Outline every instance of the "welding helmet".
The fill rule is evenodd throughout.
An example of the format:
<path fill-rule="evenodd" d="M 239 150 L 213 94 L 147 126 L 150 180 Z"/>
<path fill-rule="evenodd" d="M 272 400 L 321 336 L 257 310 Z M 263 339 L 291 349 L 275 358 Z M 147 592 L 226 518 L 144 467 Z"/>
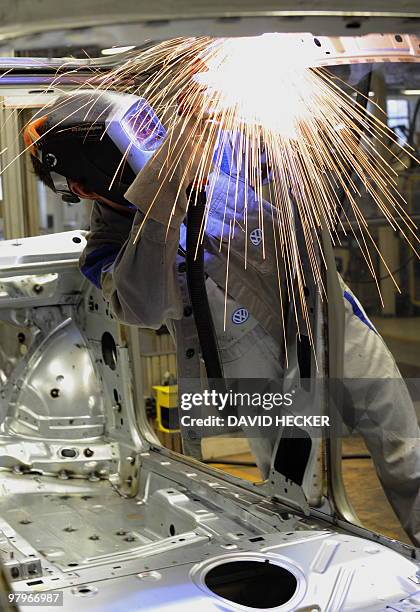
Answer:
<path fill-rule="evenodd" d="M 24 132 L 25 145 L 33 157 L 34 165 L 41 170 L 44 181 L 67 202 L 76 203 L 80 199 L 69 189 L 68 178 L 76 181 L 92 192 L 118 203 L 131 206 L 124 196 L 134 179 L 161 144 L 166 135 L 166 131 L 148 102 L 143 98 L 129 94 L 121 94 L 116 92 L 83 90 L 76 93 L 62 95 L 42 116 L 30 122 Z"/>

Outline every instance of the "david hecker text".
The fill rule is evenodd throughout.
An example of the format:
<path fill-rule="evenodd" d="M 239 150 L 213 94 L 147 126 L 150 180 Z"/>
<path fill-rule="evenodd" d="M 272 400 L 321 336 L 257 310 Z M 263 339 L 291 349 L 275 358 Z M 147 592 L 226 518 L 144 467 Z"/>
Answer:
<path fill-rule="evenodd" d="M 230 415 L 226 417 L 218 416 L 198 417 L 194 417 L 190 415 L 183 415 L 181 418 L 181 424 L 186 427 L 270 427 L 274 426 L 279 427 L 330 427 L 329 416 L 323 415 L 314 415 L 310 416 L 296 415 L 270 416 L 271 415 L 238 416 Z"/>

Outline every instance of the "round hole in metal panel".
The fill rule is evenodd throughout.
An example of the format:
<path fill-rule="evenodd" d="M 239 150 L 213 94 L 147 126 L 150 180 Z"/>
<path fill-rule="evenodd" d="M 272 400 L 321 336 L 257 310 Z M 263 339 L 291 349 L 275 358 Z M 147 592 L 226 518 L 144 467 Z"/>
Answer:
<path fill-rule="evenodd" d="M 211 568 L 204 577 L 204 583 L 210 591 L 226 600 L 248 608 L 261 609 L 275 608 L 283 605 L 290 601 L 297 591 L 298 581 L 295 575 L 289 570 L 268 560 L 236 560 L 218 564 Z"/>
<path fill-rule="evenodd" d="M 90 585 L 81 585 L 73 588 L 72 591 L 73 594 L 78 597 L 91 597 L 95 596 L 98 592 L 98 588 L 96 586 Z"/>
<path fill-rule="evenodd" d="M 61 448 L 59 452 L 62 458 L 76 458 L 78 455 L 78 450 L 74 448 Z"/>

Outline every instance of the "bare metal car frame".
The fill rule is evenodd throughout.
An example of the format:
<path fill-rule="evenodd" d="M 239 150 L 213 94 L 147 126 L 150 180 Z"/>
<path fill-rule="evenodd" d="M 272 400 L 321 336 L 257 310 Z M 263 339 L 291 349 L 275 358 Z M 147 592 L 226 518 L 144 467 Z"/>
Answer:
<path fill-rule="evenodd" d="M 2 389 L 0 448 L 1 477 L 0 522 L 3 564 L 14 590 L 30 593 L 63 592 L 65 610 L 77 605 L 87 610 L 254 609 L 222 597 L 206 578 L 214 567 L 229 568 L 234 561 L 269 562 L 292 574 L 297 585 L 292 597 L 277 604 L 278 610 L 352 610 L 415 609 L 419 581 L 415 549 L 371 532 L 356 524 L 341 482 L 339 444 L 327 446 L 328 503 L 312 508 L 301 488 L 274 471 L 271 480 L 259 486 L 237 479 L 159 447 L 149 429 L 140 402 L 133 395 L 134 332 L 121 329 L 99 292 L 81 278 L 76 262 L 86 239 L 82 231 L 20 240 L 18 227 L 10 227 L 16 238 L 0 244 L 0 320 L 31 330 L 32 341 Z M 387 9 L 384 2 L 371 3 L 372 10 L 337 11 L 324 2 L 316 10 L 267 7 L 252 8 L 243 3 L 222 10 L 214 3 L 211 14 L 198 2 L 173 15 L 163 2 L 157 15 L 134 3 L 127 3 L 124 15 L 116 16 L 105 2 L 98 24 L 96 2 L 80 5 L 80 19 L 67 6 L 60 15 L 55 4 L 43 1 L 34 14 L 26 2 L 11 3 L 1 30 L 4 45 L 34 46 L 78 36 L 78 40 L 101 39 L 106 31 L 117 39 L 123 26 L 128 34 L 124 41 L 138 44 L 150 31 L 156 39 L 191 32 L 218 35 L 252 34 L 270 30 L 309 31 L 336 36 L 322 39 L 320 61 L 419 61 L 419 39 L 414 35 L 388 36 L 385 44 L 376 37 L 361 38 L 356 55 L 335 35 L 379 31 L 415 31 L 420 16 L 414 7 L 401 12 Z M 61 61 L 5 58 L 1 65 L 10 72 L 8 86 L 26 89 L 23 76 L 30 74 L 36 87 L 48 85 Z M 330 298 L 327 310 L 318 303 L 315 310 L 336 330 L 343 329 L 340 290 L 331 271 L 326 278 Z M 340 377 L 342 365 L 343 333 L 328 335 L 325 351 L 328 376 Z M 110 60 L 73 62 L 79 70 L 88 64 L 108 69 Z M 17 178 L 5 177 L 5 203 Z M 323 236 L 327 257 L 333 262 L 332 248 L 327 236 Z"/>

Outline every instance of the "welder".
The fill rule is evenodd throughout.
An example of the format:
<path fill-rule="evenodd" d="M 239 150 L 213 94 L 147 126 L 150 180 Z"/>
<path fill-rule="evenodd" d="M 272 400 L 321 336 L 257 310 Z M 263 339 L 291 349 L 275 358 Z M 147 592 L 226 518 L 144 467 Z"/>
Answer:
<path fill-rule="evenodd" d="M 145 100 L 119 94 L 89 91 L 62 98 L 26 128 L 25 141 L 31 151 L 36 174 L 68 202 L 86 198 L 94 201 L 87 245 L 80 262 L 81 272 L 100 289 L 118 319 L 126 324 L 153 329 L 166 325 L 176 341 L 179 391 L 190 391 L 201 377 L 203 348 L 200 344 L 187 281 L 187 268 L 184 254 L 188 192 L 195 177 L 196 165 L 189 165 L 193 143 L 188 142 L 188 130 L 178 134 L 179 162 L 175 171 L 156 193 L 162 179 L 161 170 L 167 159 L 167 142 L 164 128 Z M 275 241 L 270 204 L 263 202 L 265 220 L 264 257 L 261 230 L 260 207 L 253 190 L 242 178 L 240 169 L 232 166 L 232 156 L 226 149 L 209 211 L 204 238 L 205 260 L 205 287 L 223 375 L 227 380 L 260 378 L 280 382 L 286 373 Z M 364 405 L 364 417 L 356 422 L 355 429 L 363 437 L 387 496 L 406 531 L 414 542 L 420 544 L 420 432 L 412 401 L 391 354 L 353 293 L 342 283 L 345 318 L 344 380 L 366 381 L 354 387 L 357 403 Z M 249 440 L 264 478 L 268 475 L 275 441 L 268 436 Z M 247 205 L 247 226 L 235 227 L 234 240 L 224 228 L 242 216 L 245 201 Z M 200 458 L 200 441 L 185 438 L 184 452 Z M 229 251 L 229 279 L 227 296 L 225 290 L 228 247 Z M 296 338 L 292 339 L 289 354 L 296 352 Z M 244 264 L 245 249 L 247 253 L 246 270 Z"/>

